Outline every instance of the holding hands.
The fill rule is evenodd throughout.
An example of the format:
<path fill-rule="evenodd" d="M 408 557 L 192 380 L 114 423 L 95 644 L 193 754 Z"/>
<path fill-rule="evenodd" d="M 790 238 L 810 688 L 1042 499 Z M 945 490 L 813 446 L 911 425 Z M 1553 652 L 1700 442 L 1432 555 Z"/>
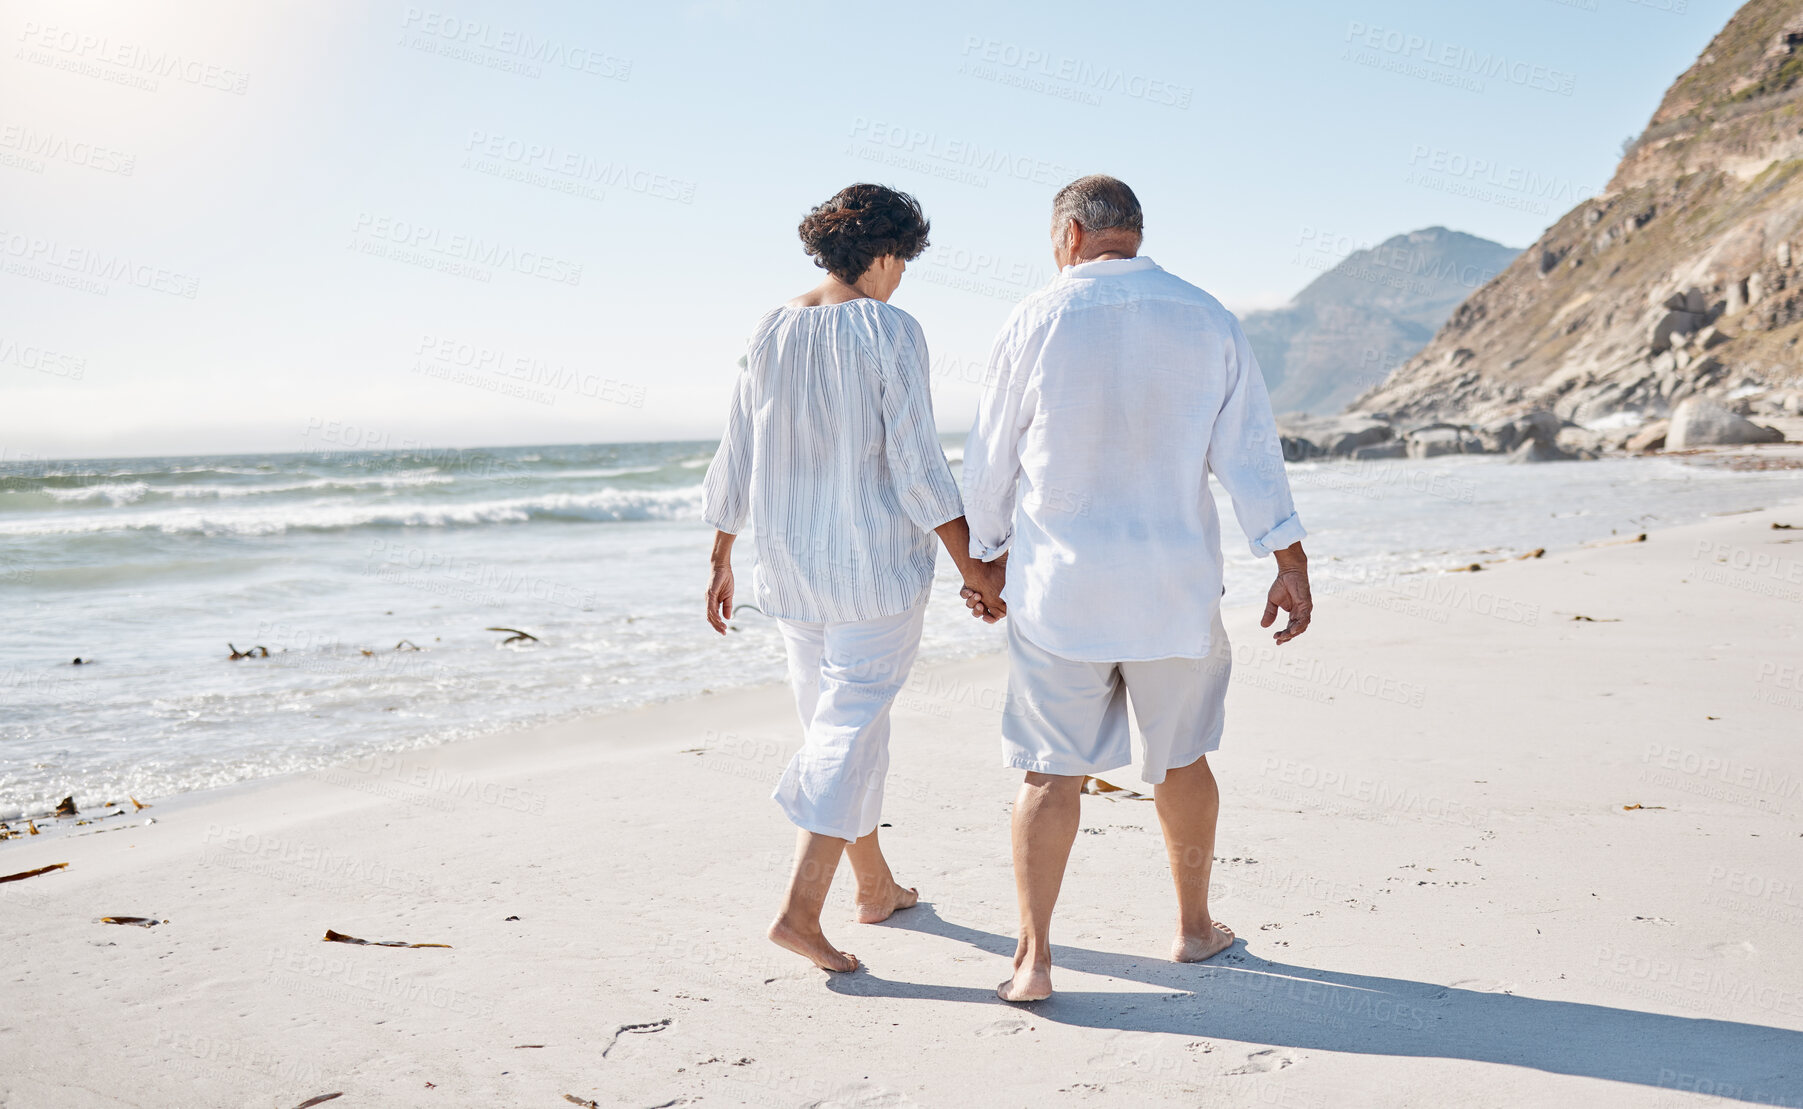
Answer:
<path fill-rule="evenodd" d="M 965 583 L 960 593 L 972 615 L 992 624 L 1006 616 L 1006 606 L 1000 596 L 1004 584 L 1007 557 L 1005 553 L 993 562 L 974 562 L 965 568 L 963 574 Z"/>

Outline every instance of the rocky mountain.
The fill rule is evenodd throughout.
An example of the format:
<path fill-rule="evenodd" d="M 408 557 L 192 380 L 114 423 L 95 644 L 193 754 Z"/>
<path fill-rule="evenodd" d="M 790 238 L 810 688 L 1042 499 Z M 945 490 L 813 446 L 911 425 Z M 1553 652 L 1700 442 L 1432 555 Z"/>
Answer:
<path fill-rule="evenodd" d="M 1400 431 L 1437 422 L 1483 441 L 1483 427 L 1518 426 L 1529 411 L 1551 412 L 1564 445 L 1608 449 L 1660 441 L 1640 426 L 1670 416 L 1689 398 L 1684 425 L 1732 428 L 1727 434 L 1754 434 L 1723 416 L 1765 418 L 1798 412 L 1803 400 L 1803 125 L 1803 0 L 1753 0 L 1742 7 L 1666 94 L 1643 134 L 1627 150 L 1606 190 L 1567 213 L 1505 271 L 1465 300 L 1426 347 L 1352 405 L 1353 413 L 1379 417 Z"/>
<path fill-rule="evenodd" d="M 1241 322 L 1263 371 L 1275 412 L 1338 412 L 1393 368 L 1422 349 L 1461 301 L 1506 268 L 1520 251 L 1469 234 L 1433 227 L 1393 237 L 1374 247 L 1353 252 L 1302 290 L 1289 304 L 1277 309 L 1247 313 Z"/>

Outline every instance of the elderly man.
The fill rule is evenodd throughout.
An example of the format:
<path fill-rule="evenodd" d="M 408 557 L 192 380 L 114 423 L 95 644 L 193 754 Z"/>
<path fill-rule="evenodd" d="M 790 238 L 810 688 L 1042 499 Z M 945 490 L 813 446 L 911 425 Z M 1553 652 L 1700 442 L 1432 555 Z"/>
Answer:
<path fill-rule="evenodd" d="M 1219 521 L 1207 478 L 1212 471 L 1228 493 L 1255 556 L 1275 555 L 1278 570 L 1261 623 L 1270 628 L 1280 608 L 1290 615 L 1275 641 L 1284 644 L 1308 628 L 1311 605 L 1301 524 L 1294 510 L 1265 386 L 1239 322 L 1212 297 L 1139 255 L 1144 221 L 1138 200 L 1124 182 L 1096 174 L 1066 185 L 1054 198 L 1052 236 L 1059 276 L 1017 307 L 995 342 L 983 399 L 965 451 L 966 505 L 974 557 L 1005 562 L 1010 674 L 1003 724 L 1004 764 L 1027 772 L 1014 807 L 1012 841 L 1021 922 L 1014 974 L 997 989 L 1004 1001 L 1035 1001 L 1051 996 L 1050 920 L 1078 827 L 1083 780 L 1130 764 L 1128 698 L 1143 739 L 1142 776 L 1154 789 L 1180 909 L 1172 959 L 1201 962 L 1231 946 L 1235 934 L 1210 916 L 1207 897 L 1220 797 L 1205 755 L 1219 747 L 1231 653 L 1219 614 L 1223 572 Z M 968 590 L 966 604 L 979 616 L 995 616 Z"/>

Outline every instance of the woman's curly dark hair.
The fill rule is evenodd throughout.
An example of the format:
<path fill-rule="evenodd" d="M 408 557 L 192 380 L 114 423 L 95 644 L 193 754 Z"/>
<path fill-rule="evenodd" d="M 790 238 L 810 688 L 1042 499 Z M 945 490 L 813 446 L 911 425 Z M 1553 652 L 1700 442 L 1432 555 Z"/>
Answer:
<path fill-rule="evenodd" d="M 855 283 L 878 257 L 893 255 L 910 262 L 927 248 L 930 225 L 917 201 L 908 194 L 876 184 L 860 183 L 849 186 L 810 211 L 797 228 L 805 248 L 819 266 L 847 285 Z"/>

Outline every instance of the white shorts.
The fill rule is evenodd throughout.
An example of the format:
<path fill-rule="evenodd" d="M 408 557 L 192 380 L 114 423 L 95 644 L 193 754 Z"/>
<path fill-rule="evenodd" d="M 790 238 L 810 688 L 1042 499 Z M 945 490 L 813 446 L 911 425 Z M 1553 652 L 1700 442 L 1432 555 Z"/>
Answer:
<path fill-rule="evenodd" d="M 1213 624 L 1211 653 L 1208 657 L 1103 663 L 1074 660 L 1051 654 L 1027 640 L 1011 621 L 1008 632 L 1010 668 L 1002 728 L 1005 766 L 1060 776 L 1100 774 L 1132 763 L 1127 700 L 1130 696 L 1143 743 L 1142 779 L 1151 785 L 1163 782 L 1167 771 L 1187 766 L 1220 746 L 1224 721 L 1224 700 L 1231 670 L 1231 648 L 1217 609 Z"/>
<path fill-rule="evenodd" d="M 777 619 L 786 647 L 790 679 L 804 730 L 804 744 L 791 760 L 772 795 L 795 825 L 808 831 L 854 842 L 878 828 L 889 759 L 890 707 L 907 680 L 918 649 L 926 606 L 924 602 L 903 614 L 853 622 L 813 623 Z"/>

